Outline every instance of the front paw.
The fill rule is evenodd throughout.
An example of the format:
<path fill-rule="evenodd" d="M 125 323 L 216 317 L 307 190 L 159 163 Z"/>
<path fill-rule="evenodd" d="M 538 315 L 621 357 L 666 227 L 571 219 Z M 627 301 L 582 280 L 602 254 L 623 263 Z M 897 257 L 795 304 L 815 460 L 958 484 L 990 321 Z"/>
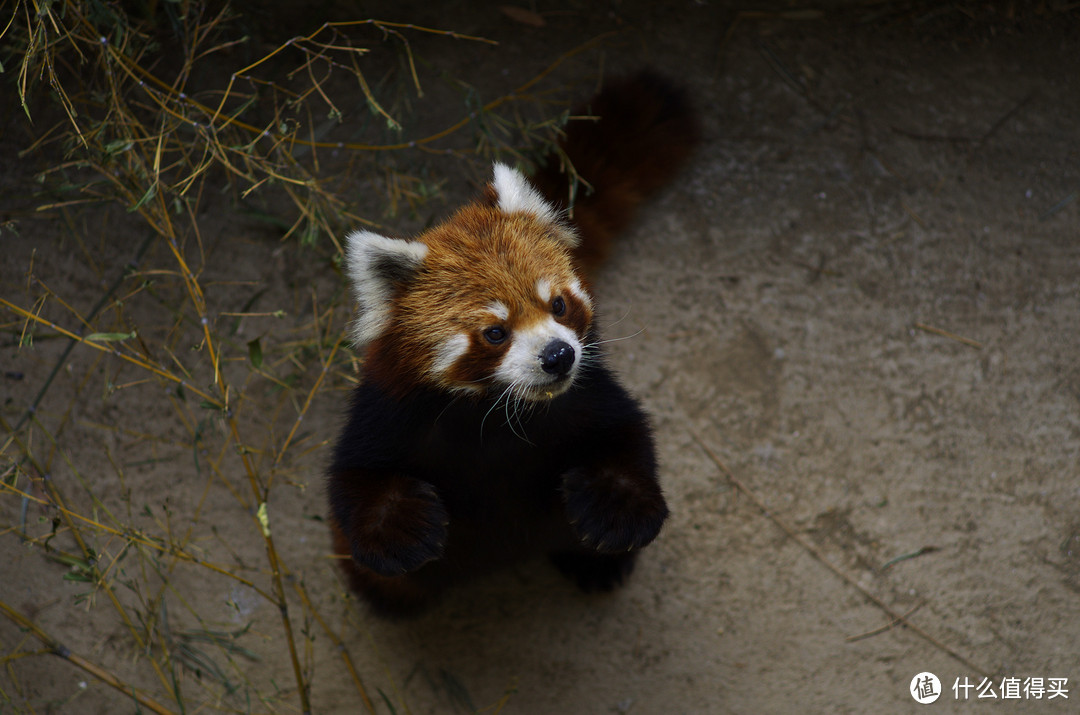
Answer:
<path fill-rule="evenodd" d="M 383 576 L 398 576 L 417 569 L 426 563 L 442 556 L 447 536 L 448 514 L 442 502 L 431 485 L 418 480 L 403 477 L 395 480 L 381 493 L 354 506 L 349 516 L 349 533 L 352 557 L 358 563 Z"/>
<path fill-rule="evenodd" d="M 563 476 L 562 492 L 568 520 L 583 545 L 602 553 L 614 553 L 630 551 L 645 546 L 657 536 L 668 514 L 667 506 L 658 485 L 652 478 L 636 478 L 614 468 L 605 467 L 598 470 L 572 469 Z"/>

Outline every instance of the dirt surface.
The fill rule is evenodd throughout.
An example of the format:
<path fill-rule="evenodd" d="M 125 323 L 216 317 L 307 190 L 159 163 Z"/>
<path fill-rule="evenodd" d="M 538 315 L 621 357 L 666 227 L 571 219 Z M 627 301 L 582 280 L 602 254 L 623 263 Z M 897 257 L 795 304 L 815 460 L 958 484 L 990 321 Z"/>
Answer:
<path fill-rule="evenodd" d="M 685 83 L 700 109 L 707 139 L 678 183 L 645 209 L 595 287 L 605 334 L 614 366 L 653 416 L 672 517 L 625 587 L 609 596 L 583 596 L 544 563 L 529 564 L 458 590 L 430 614 L 405 624 L 374 621 L 346 593 L 328 555 L 321 476 L 349 383 L 336 377 L 304 413 L 304 436 L 268 506 L 282 560 L 351 655 L 378 712 L 447 713 L 479 708 L 510 713 L 915 712 L 910 680 L 923 670 L 937 674 L 945 692 L 929 711 L 1064 713 L 1080 708 L 1080 200 L 1080 36 L 1073 12 L 980 24 L 963 13 L 871 15 L 891 3 L 837 13 L 740 16 L 707 3 L 626 3 L 549 13 L 544 27 L 529 27 L 488 8 L 402 6 L 398 18 L 499 39 L 500 50 L 431 42 L 426 60 L 495 94 L 528 79 L 560 54 L 607 30 L 623 30 L 601 53 L 607 73 L 649 64 Z M 249 500 L 229 498 L 225 485 L 244 482 L 239 473 L 212 479 L 192 465 L 192 425 L 180 422 L 157 383 L 112 393 L 106 384 L 138 379 L 79 345 L 39 411 L 46 426 L 73 412 L 53 461 L 53 479 L 81 495 L 77 474 L 113 508 L 127 497 L 132 522 L 176 534 L 197 522 L 200 548 L 266 589 L 266 555 Z M 156 693 L 164 692 L 103 594 L 75 605 L 86 585 L 63 579 L 65 569 L 0 529 L 1 596 L 79 653 Z M 207 225 L 205 281 L 246 281 L 268 290 L 259 307 L 299 316 L 284 329 L 252 318 L 240 338 L 294 330 L 343 285 L 320 253 L 282 245 L 219 201 Z M 84 313 L 101 293 L 101 266 L 122 265 L 143 239 L 125 221 L 79 216 L 72 225 L 21 215 L 19 235 L 3 232 L 2 295 L 23 306 L 28 270 Z M 262 659 L 256 664 L 233 655 L 254 681 L 280 686 L 279 699 L 223 701 L 238 711 L 297 711 L 279 613 L 249 587 L 182 564 L 169 570 L 164 600 L 178 621 L 189 604 L 217 629 L 252 627 L 239 641 Z M 10 659 L 0 676 L 0 712 L 131 712 L 131 701 L 58 657 Z M 363 711 L 337 647 L 289 591 L 297 632 L 313 633 L 302 650 L 315 713 Z M 3 354 L 4 420 L 13 425 L 48 375 L 64 345 L 40 338 L 31 349 L 11 344 L 24 322 L 9 313 Z M 259 383 L 246 398 L 266 405 L 265 430 L 281 441 L 308 393 L 281 404 Z M 1067 697 L 1002 699 L 1009 678 L 1067 678 Z M 410 232 L 473 191 L 460 173 L 449 177 L 447 202 L 388 225 Z M 2 654 L 40 650 L 26 633 L 0 619 Z M 958 701 L 952 685 L 992 679 L 996 708 L 974 688 Z M 4 524 L 18 524 L 20 502 L 4 496 Z M 32 171 L 11 166 L 5 186 L 32 181 Z M 444 123 L 446 113 L 420 101 L 414 109 Z M 300 377 L 309 389 L 318 375 L 317 361 Z M 74 496 L 86 514 L 97 513 L 87 496 Z M 154 248 L 148 261 L 166 265 L 165 251 Z"/>

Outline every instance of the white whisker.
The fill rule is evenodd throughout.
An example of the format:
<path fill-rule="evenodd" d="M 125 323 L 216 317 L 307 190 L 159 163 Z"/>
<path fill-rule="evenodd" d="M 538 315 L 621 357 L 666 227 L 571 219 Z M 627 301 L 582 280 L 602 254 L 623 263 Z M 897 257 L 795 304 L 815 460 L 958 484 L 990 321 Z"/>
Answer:
<path fill-rule="evenodd" d="M 498 406 L 500 401 L 515 387 L 512 384 L 507 386 L 505 390 L 493 401 L 491 406 L 485 414 L 481 422 L 480 428 L 482 434 L 484 425 L 488 417 Z"/>
<path fill-rule="evenodd" d="M 514 435 L 526 442 L 530 442 L 525 432 L 525 427 L 522 421 L 522 402 L 529 403 L 525 396 L 525 390 L 528 388 L 522 388 L 522 381 L 516 381 L 510 385 L 512 401 L 508 398 L 504 412 L 506 419 L 506 423 Z"/>
<path fill-rule="evenodd" d="M 629 306 L 621 317 L 606 325 L 603 329 L 606 330 L 613 327 L 617 325 L 627 318 L 631 312 L 631 308 Z"/>
<path fill-rule="evenodd" d="M 600 340 L 586 344 L 583 348 L 589 348 L 608 343 L 627 340 L 635 338 L 641 335 L 645 332 L 645 328 L 641 328 L 635 333 L 628 335 L 619 337 Z"/>
<path fill-rule="evenodd" d="M 432 424 L 438 424 L 439 421 L 446 412 L 448 410 L 460 399 L 461 395 L 456 393 L 451 400 L 447 404 L 439 413 Z"/>

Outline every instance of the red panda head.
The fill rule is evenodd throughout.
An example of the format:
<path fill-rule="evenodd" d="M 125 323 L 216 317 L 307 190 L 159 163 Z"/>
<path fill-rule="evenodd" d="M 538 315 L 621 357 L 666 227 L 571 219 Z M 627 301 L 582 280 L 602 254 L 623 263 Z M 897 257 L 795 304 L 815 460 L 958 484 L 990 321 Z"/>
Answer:
<path fill-rule="evenodd" d="M 446 221 L 412 240 L 388 238 L 365 230 L 347 236 L 347 266 L 358 308 L 352 339 L 359 350 L 366 349 L 365 379 L 375 380 L 392 392 L 403 394 L 416 387 L 432 387 L 447 391 L 517 401 L 544 401 L 570 388 L 580 368 L 593 315 L 592 302 L 575 270 L 570 251 L 579 241 L 576 234 L 519 172 L 498 163 L 484 199 L 465 206 Z"/>

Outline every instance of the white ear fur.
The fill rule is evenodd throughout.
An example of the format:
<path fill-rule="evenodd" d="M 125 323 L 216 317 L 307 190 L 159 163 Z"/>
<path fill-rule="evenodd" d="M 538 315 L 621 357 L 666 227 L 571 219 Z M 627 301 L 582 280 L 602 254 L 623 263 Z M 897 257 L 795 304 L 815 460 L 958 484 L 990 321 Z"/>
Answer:
<path fill-rule="evenodd" d="M 546 221 L 557 222 L 559 218 L 559 212 L 543 198 L 539 192 L 531 186 L 525 177 L 518 171 L 502 163 L 494 163 L 494 172 L 493 187 L 498 199 L 498 208 L 505 213 L 526 212 Z"/>
<path fill-rule="evenodd" d="M 416 241 L 388 238 L 369 231 L 356 231 L 346 237 L 346 266 L 358 308 L 357 317 L 352 327 L 353 344 L 359 349 L 380 335 L 390 315 L 390 303 L 397 285 L 409 279 L 421 265 L 428 251 L 427 245 Z"/>

